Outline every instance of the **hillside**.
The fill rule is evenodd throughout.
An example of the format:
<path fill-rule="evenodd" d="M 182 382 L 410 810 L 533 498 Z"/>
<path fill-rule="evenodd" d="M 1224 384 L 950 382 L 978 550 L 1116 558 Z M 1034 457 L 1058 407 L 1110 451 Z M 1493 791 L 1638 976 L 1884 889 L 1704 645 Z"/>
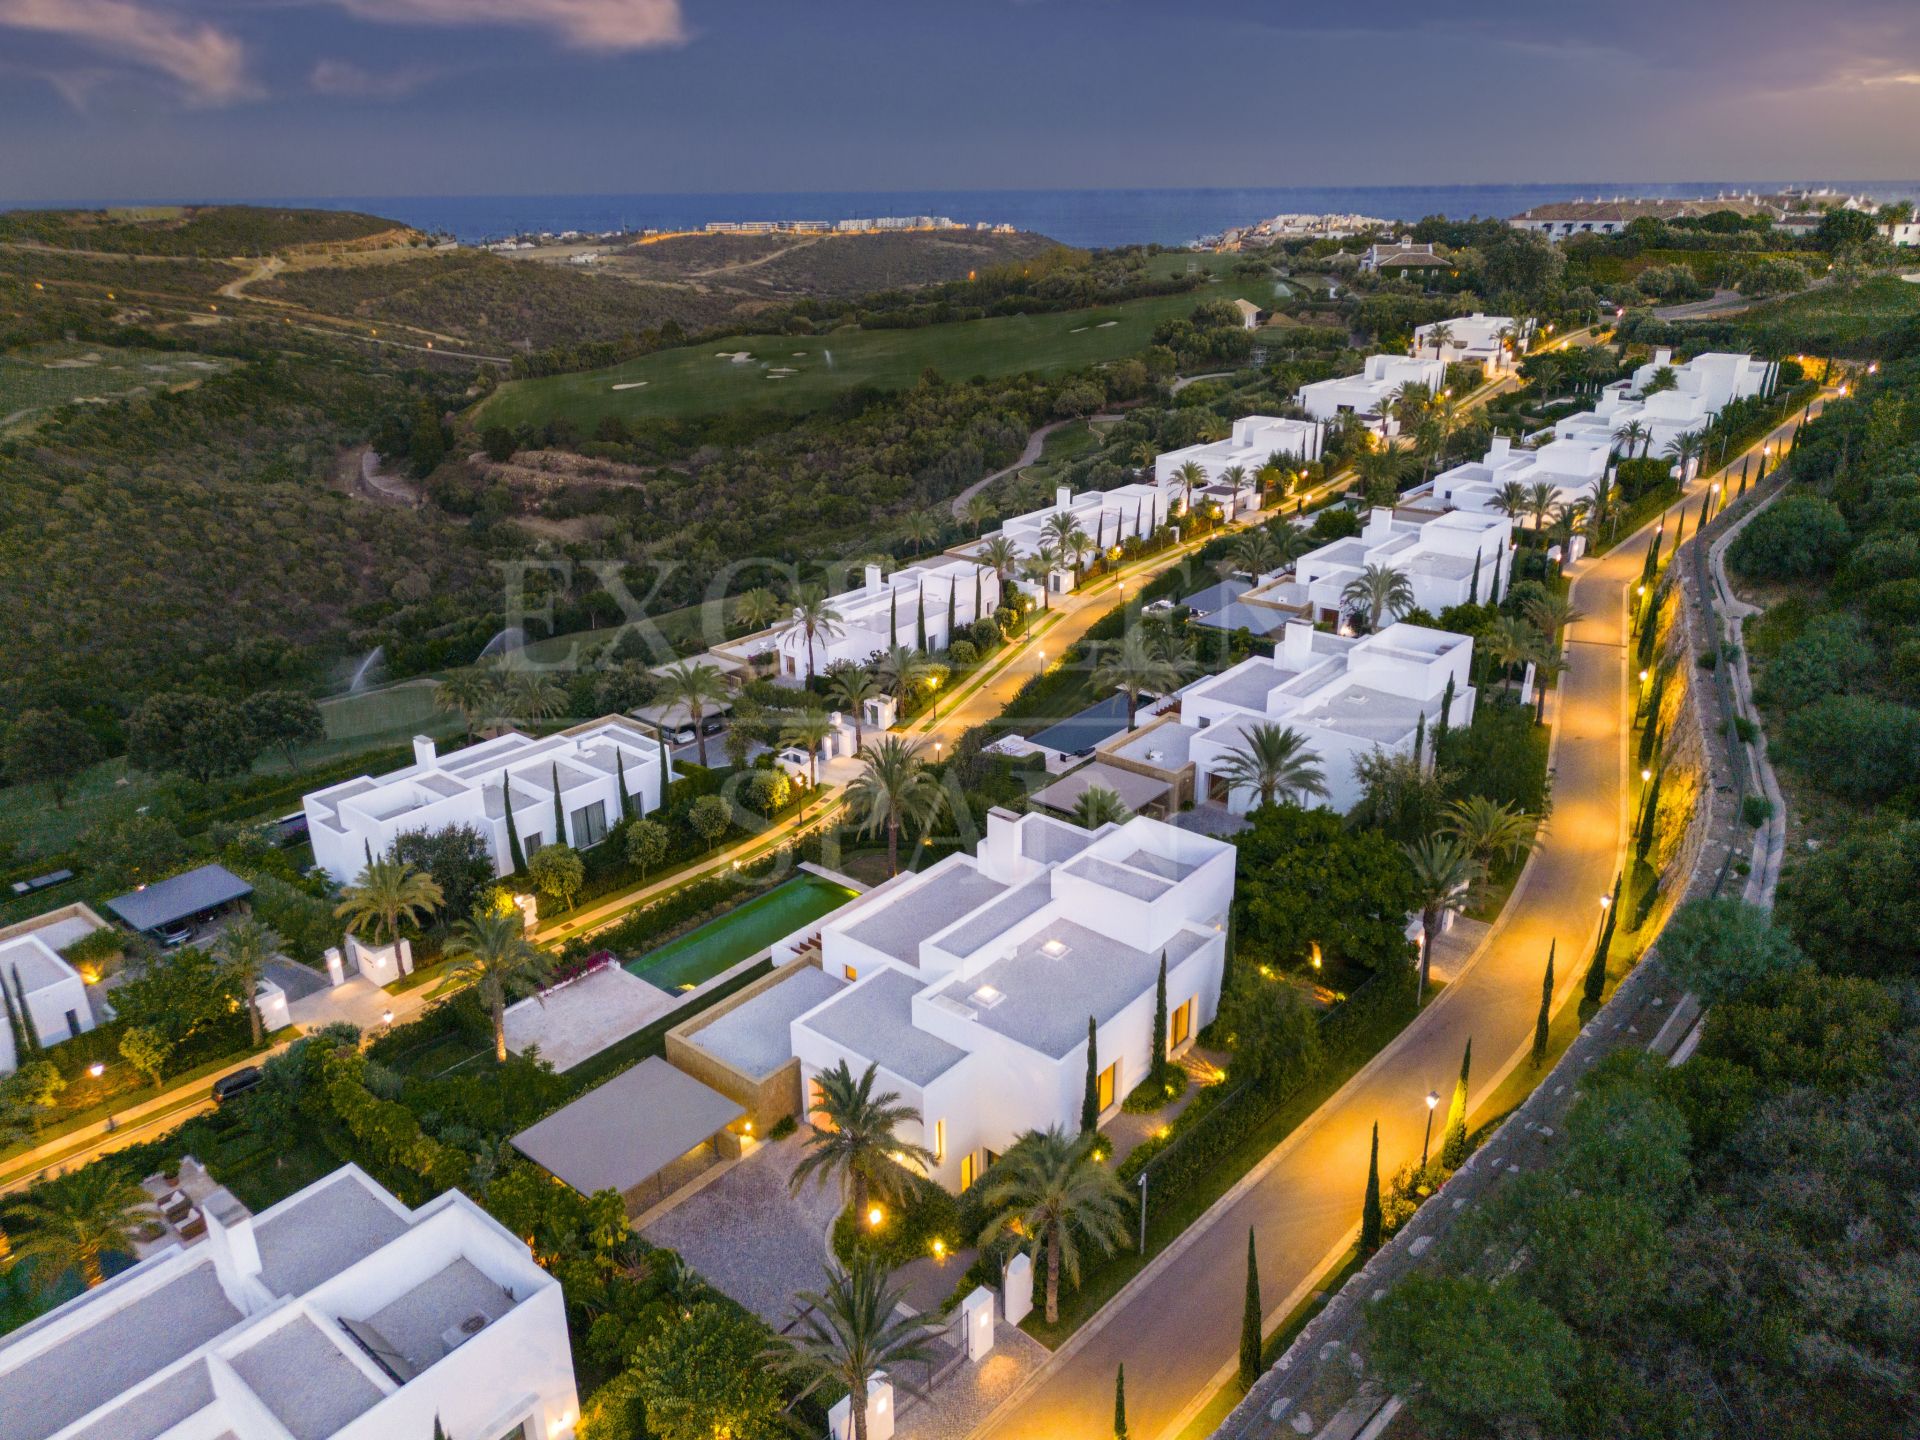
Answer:
<path fill-rule="evenodd" d="M 166 206 L 96 210 L 38 210 L 0 211 L 0 242 L 33 243 L 57 248 L 139 255 L 218 257 L 264 254 L 319 247 L 424 243 L 425 237 L 400 222 L 350 211 L 224 205 L 216 206 Z"/>

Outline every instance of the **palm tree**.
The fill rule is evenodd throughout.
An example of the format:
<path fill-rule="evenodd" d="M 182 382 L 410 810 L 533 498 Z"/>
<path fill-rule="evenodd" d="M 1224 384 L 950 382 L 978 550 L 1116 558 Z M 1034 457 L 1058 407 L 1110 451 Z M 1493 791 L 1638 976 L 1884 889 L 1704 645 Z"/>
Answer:
<path fill-rule="evenodd" d="M 346 888 L 333 914 L 347 919 L 350 931 L 369 931 L 375 943 L 391 943 L 397 939 L 401 922 L 416 923 L 445 903 L 441 888 L 432 876 L 397 858 L 371 860 L 352 885 Z"/>
<path fill-rule="evenodd" d="M 1636 448 L 1641 447 L 1650 440 L 1651 432 L 1648 426 L 1637 418 L 1619 427 L 1613 432 L 1612 439 L 1616 447 L 1624 447 L 1624 452 L 1631 458 Z"/>
<path fill-rule="evenodd" d="M 1505 614 L 1497 616 L 1483 634 L 1482 643 L 1490 659 L 1500 667 L 1503 680 L 1511 680 L 1513 667 L 1532 657 L 1539 648 L 1537 632 L 1526 622 Z"/>
<path fill-rule="evenodd" d="M 1003 590 L 1006 582 L 1020 564 L 1020 558 L 1014 543 L 1003 534 L 997 534 L 985 541 L 978 551 L 978 562 L 993 569 L 999 585 Z M 996 594 L 996 609 L 1000 597 Z"/>
<path fill-rule="evenodd" d="M 748 589 L 734 599 L 734 612 L 736 621 L 746 626 L 751 631 L 757 631 L 773 623 L 780 615 L 784 607 L 771 589 L 762 586 Z"/>
<path fill-rule="evenodd" d="M 925 677 L 930 663 L 916 649 L 896 643 L 888 647 L 874 665 L 877 680 L 884 691 L 903 701 L 907 693 Z"/>
<path fill-rule="evenodd" d="M 1382 613 L 1389 613 L 1396 619 L 1415 607 L 1415 597 L 1411 582 L 1404 572 L 1388 565 L 1368 564 L 1360 574 L 1347 583 L 1342 592 L 1342 603 L 1351 614 L 1365 614 L 1368 633 L 1377 632 Z"/>
<path fill-rule="evenodd" d="M 1612 479 L 1605 475 L 1595 481 L 1587 498 L 1589 528 L 1605 537 L 1611 536 L 1616 518 L 1616 488 Z"/>
<path fill-rule="evenodd" d="M 1663 456 L 1674 461 L 1678 467 L 1683 481 L 1687 478 L 1691 464 L 1703 455 L 1706 445 L 1705 437 L 1697 432 L 1686 432 L 1674 437 L 1664 449 Z"/>
<path fill-rule="evenodd" d="M 1524 318 L 1516 317 L 1501 329 L 1499 336 L 1506 348 L 1510 350 L 1517 359 L 1525 355 L 1530 328 Z"/>
<path fill-rule="evenodd" d="M 1534 387 L 1543 400 L 1549 398 L 1554 388 L 1565 375 L 1567 366 L 1559 354 L 1551 352 L 1543 352 L 1530 357 L 1526 364 Z"/>
<path fill-rule="evenodd" d="M 1165 694 L 1177 687 L 1192 663 L 1184 658 L 1173 658 L 1155 648 L 1144 631 L 1137 626 L 1125 632 L 1119 643 L 1101 647 L 1101 656 L 1090 677 L 1096 693 L 1117 688 L 1126 694 L 1128 706 L 1128 729 L 1136 724 L 1138 699 L 1142 693 Z"/>
<path fill-rule="evenodd" d="M 1058 1322 L 1059 1283 L 1062 1269 L 1078 1288 L 1082 1242 L 1090 1243 L 1104 1255 L 1125 1242 L 1128 1231 L 1126 1214 L 1128 1198 L 1115 1173 L 1094 1156 L 1095 1131 L 1070 1138 L 1058 1127 L 1050 1127 L 1046 1132 L 1027 1132 L 1001 1159 L 983 1193 L 982 1204 L 993 1216 L 980 1237 L 984 1247 L 1009 1230 L 1023 1238 L 1032 1259 L 1046 1258 L 1046 1316 L 1049 1324 Z"/>
<path fill-rule="evenodd" d="M 816 1116 L 807 1143 L 807 1152 L 789 1175 L 789 1193 L 797 1194 L 810 1179 L 838 1176 L 844 1206 L 850 1207 L 858 1223 L 865 1221 L 870 1195 L 891 1202 L 903 1201 L 913 1193 L 914 1177 L 905 1167 L 909 1162 L 924 1173 L 936 1162 L 929 1150 L 898 1135 L 902 1125 L 922 1125 L 921 1113 L 892 1091 L 873 1094 L 878 1069 L 870 1063 L 857 1080 L 844 1059 L 832 1069 L 818 1073 L 812 1113 Z"/>
<path fill-rule="evenodd" d="M 1493 499 L 1494 508 L 1516 523 L 1529 508 L 1528 491 L 1524 483 L 1517 480 L 1510 480 L 1503 483 Z"/>
<path fill-rule="evenodd" d="M 815 668 L 815 640 L 832 640 L 843 633 L 842 616 L 834 607 L 823 589 L 815 586 L 801 588 L 796 597 L 790 622 L 805 635 L 807 650 L 806 680 L 811 681 Z"/>
<path fill-rule="evenodd" d="M 1449 323 L 1442 321 L 1427 326 L 1427 337 L 1421 348 L 1432 347 L 1435 359 L 1446 360 L 1445 351 L 1453 341 L 1454 335 Z"/>
<path fill-rule="evenodd" d="M 1079 582 L 1080 574 L 1089 559 L 1098 548 L 1095 541 L 1082 530 L 1076 530 L 1065 540 L 1064 551 L 1071 559 L 1075 573 L 1076 587 Z"/>
<path fill-rule="evenodd" d="M 1076 822 L 1084 828 L 1094 830 L 1110 823 L 1122 824 L 1134 817 L 1133 813 L 1114 789 L 1100 785 L 1092 785 L 1082 792 L 1075 804 L 1073 813 Z"/>
<path fill-rule="evenodd" d="M 460 714 L 467 739 L 470 743 L 477 734 L 477 721 L 495 711 L 500 704 L 501 692 L 495 675 L 480 667 L 471 667 L 454 673 L 434 686 L 433 707 L 438 712 Z"/>
<path fill-rule="evenodd" d="M 1254 791 L 1259 806 L 1271 805 L 1282 799 L 1295 803 L 1298 797 L 1310 795 L 1326 798 L 1328 791 L 1317 755 L 1307 749 L 1304 737 L 1291 728 L 1263 721 L 1245 730 L 1242 744 L 1227 753 L 1214 773 L 1227 781 L 1230 790 L 1245 787 Z"/>
<path fill-rule="evenodd" d="M 696 737 L 698 761 L 704 769 L 707 764 L 706 737 L 702 722 L 707 704 L 724 704 L 729 694 L 723 673 L 715 665 L 702 661 L 682 661 L 659 672 L 659 683 L 655 701 L 667 711 L 677 705 L 686 707 Z M 811 648 L 808 667 L 811 674 Z"/>
<path fill-rule="evenodd" d="M 1413 427 L 1423 418 L 1433 399 L 1433 390 L 1423 382 L 1407 381 L 1396 387 L 1387 398 L 1387 409 L 1404 429 Z"/>
<path fill-rule="evenodd" d="M 1366 502 L 1373 505 L 1391 505 L 1398 495 L 1399 482 L 1404 477 L 1409 459 L 1406 452 L 1389 446 L 1364 453 L 1353 463 Z"/>
<path fill-rule="evenodd" d="M 1237 497 L 1240 490 L 1247 485 L 1247 473 L 1244 466 L 1236 464 L 1223 469 L 1218 482 L 1231 488 L 1233 494 Z"/>
<path fill-rule="evenodd" d="M 256 993 L 267 963 L 278 954 L 284 943 L 282 937 L 272 928 L 250 916 L 244 916 L 228 923 L 212 947 L 213 953 L 223 969 L 240 985 L 249 1019 L 252 1044 L 257 1048 L 262 1042 L 264 1029 Z"/>
<path fill-rule="evenodd" d="M 1208 481 L 1207 473 L 1202 465 L 1196 461 L 1189 460 L 1177 467 L 1173 473 L 1173 478 L 1181 483 L 1183 496 L 1183 514 L 1190 514 L 1192 509 L 1192 490 L 1196 485 L 1204 487 Z"/>
<path fill-rule="evenodd" d="M 1533 518 L 1536 531 L 1544 528 L 1548 516 L 1557 500 L 1557 488 L 1550 482 L 1542 480 L 1536 482 L 1526 489 L 1526 510 Z"/>
<path fill-rule="evenodd" d="M 15 1258 L 34 1260 L 32 1274 L 37 1288 L 49 1292 L 69 1274 L 77 1272 L 90 1290 L 104 1282 L 103 1258 L 110 1253 L 131 1255 L 139 1241 L 152 1237 L 160 1228 L 146 1193 L 111 1161 L 98 1161 L 71 1172 L 62 1172 L 14 1201 L 9 1216 L 20 1237 L 14 1245 Z"/>
<path fill-rule="evenodd" d="M 532 992 L 550 973 L 551 957 L 526 939 L 523 916 L 516 910 L 504 915 L 476 914 L 455 926 L 446 950 L 450 963 L 434 993 L 439 993 L 471 984 L 476 986 L 491 1015 L 496 1061 L 504 1064 L 507 1057 L 503 1015 L 509 998 Z"/>
<path fill-rule="evenodd" d="M 1489 866 L 1496 857 L 1518 853 L 1536 843 L 1533 817 L 1485 796 L 1471 795 L 1449 804 L 1444 813 L 1442 833 L 1459 841 L 1476 862 Z"/>
<path fill-rule="evenodd" d="M 918 554 L 940 533 L 940 521 L 927 511 L 917 511 L 909 514 L 903 523 L 903 534 L 914 544 L 914 553 Z"/>
<path fill-rule="evenodd" d="M 1262 575 L 1280 568 L 1283 563 L 1280 547 L 1270 530 L 1260 528 L 1250 530 L 1237 537 L 1229 549 L 1229 559 L 1235 570 L 1258 582 Z"/>
<path fill-rule="evenodd" d="M 975 493 L 966 503 L 964 510 L 965 519 L 972 525 L 976 538 L 980 534 L 986 522 L 994 517 L 997 508 L 983 493 Z"/>
<path fill-rule="evenodd" d="M 1640 393 L 1643 399 L 1678 387 L 1677 372 L 1671 365 L 1664 365 L 1657 368 Z"/>
<path fill-rule="evenodd" d="M 912 1314 L 901 1306 L 901 1293 L 887 1284 L 887 1272 L 877 1259 L 857 1252 L 849 1269 L 830 1268 L 824 1292 L 801 1292 L 795 1296 L 798 1329 L 774 1347 L 773 1355 L 787 1372 L 803 1382 L 801 1397 L 825 1386 L 843 1390 L 851 1397 L 852 1440 L 868 1440 L 866 1396 L 871 1378 L 885 1371 L 898 1388 L 914 1393 L 901 1372 L 906 1365 L 932 1366 L 935 1355 L 930 1342 L 939 1322 L 929 1316 Z"/>
<path fill-rule="evenodd" d="M 883 826 L 887 832 L 890 876 L 898 873 L 898 838 L 904 824 L 926 829 L 947 804 L 946 792 L 926 768 L 915 746 L 901 737 L 886 736 L 861 748 L 859 755 L 865 768 L 848 786 L 845 797 L 862 833 L 872 834 Z"/>
<path fill-rule="evenodd" d="M 834 726 L 826 712 L 818 710 L 801 710 L 792 713 L 783 721 L 778 738 L 778 744 L 804 750 L 808 755 L 810 785 L 817 787 L 819 752 L 834 732 Z"/>
<path fill-rule="evenodd" d="M 1447 836 L 1425 838 L 1404 848 L 1413 871 L 1422 931 L 1417 998 L 1423 998 L 1428 981 L 1432 949 L 1446 916 L 1464 912 L 1470 905 L 1484 876 L 1484 869 L 1459 839 Z"/>
<path fill-rule="evenodd" d="M 1044 610 L 1050 608 L 1051 577 L 1057 567 L 1059 557 L 1051 546 L 1042 545 L 1034 554 L 1021 562 L 1022 576 L 1041 591 Z"/>
<path fill-rule="evenodd" d="M 829 695 L 851 719 L 855 729 L 856 751 L 864 745 L 863 714 L 865 702 L 886 692 L 867 669 L 859 666 L 850 666 L 829 673 Z"/>
<path fill-rule="evenodd" d="M 504 668 L 503 699 L 504 708 L 515 718 L 529 720 L 544 720 L 563 713 L 567 704 L 567 692 L 555 679 L 546 674 L 522 667 Z"/>
<path fill-rule="evenodd" d="M 1557 650 L 1559 639 L 1564 628 L 1585 618 L 1564 593 L 1547 593 L 1531 596 L 1523 607 L 1525 616 L 1546 640 L 1549 652 Z"/>

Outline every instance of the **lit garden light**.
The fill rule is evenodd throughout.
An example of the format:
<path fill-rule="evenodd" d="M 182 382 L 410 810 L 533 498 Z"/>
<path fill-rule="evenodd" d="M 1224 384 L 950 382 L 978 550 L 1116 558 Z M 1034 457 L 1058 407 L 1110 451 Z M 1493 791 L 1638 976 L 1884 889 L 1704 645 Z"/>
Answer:
<path fill-rule="evenodd" d="M 96 1081 L 104 1075 L 105 1067 L 103 1062 L 96 1060 L 87 1066 L 87 1074 Z"/>
<path fill-rule="evenodd" d="M 866 1216 L 870 1229 L 878 1229 L 885 1218 L 883 1208 L 877 1204 L 869 1208 Z"/>
<path fill-rule="evenodd" d="M 1425 1170 L 1428 1164 L 1433 1116 L 1440 1099 L 1437 1091 L 1430 1090 L 1425 1097 L 1427 1116 L 1422 1154 L 1421 1169 Z"/>

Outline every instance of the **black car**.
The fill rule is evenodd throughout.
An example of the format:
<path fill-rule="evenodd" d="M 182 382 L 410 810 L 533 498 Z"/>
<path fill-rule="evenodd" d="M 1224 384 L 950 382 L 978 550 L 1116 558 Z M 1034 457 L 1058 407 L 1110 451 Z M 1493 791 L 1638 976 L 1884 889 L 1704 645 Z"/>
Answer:
<path fill-rule="evenodd" d="M 216 1105 L 223 1105 L 230 1100 L 259 1086 L 263 1080 L 263 1072 L 258 1066 L 247 1066 L 216 1079 L 211 1088 L 212 1097 Z"/>
<path fill-rule="evenodd" d="M 701 732 L 708 737 L 721 734 L 725 727 L 725 717 L 718 715 L 704 716 L 701 723 Z"/>

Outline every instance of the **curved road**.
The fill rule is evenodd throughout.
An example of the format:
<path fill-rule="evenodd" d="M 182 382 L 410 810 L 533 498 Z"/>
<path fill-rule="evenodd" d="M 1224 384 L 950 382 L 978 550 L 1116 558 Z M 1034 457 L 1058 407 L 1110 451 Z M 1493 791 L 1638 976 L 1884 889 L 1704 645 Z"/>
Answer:
<path fill-rule="evenodd" d="M 1356 1237 L 1372 1124 L 1379 1122 L 1383 1175 L 1418 1159 L 1427 1113 L 1422 1099 L 1430 1089 L 1448 1093 L 1469 1038 L 1477 1052 L 1470 1103 L 1481 1106 L 1529 1050 L 1549 943 L 1558 944 L 1556 1009 L 1579 989 L 1600 919 L 1599 897 L 1611 889 L 1628 827 L 1628 700 L 1627 600 L 1643 565 L 1650 525 L 1605 554 L 1572 567 L 1572 600 L 1585 617 L 1568 630 L 1566 673 L 1550 701 L 1556 713 L 1550 758 L 1555 804 L 1537 850 L 1492 932 L 1430 1007 L 1073 1337 L 974 1434 L 976 1440 L 1065 1440 L 1106 1435 L 1110 1431 L 1115 1368 L 1126 1365 L 1131 1432 L 1145 1440 L 1174 1435 L 1236 1368 L 1248 1228 L 1256 1231 L 1261 1259 L 1263 1308 L 1270 1329 L 1305 1297 Z M 1681 501 L 1697 510 L 1702 477 Z"/>

